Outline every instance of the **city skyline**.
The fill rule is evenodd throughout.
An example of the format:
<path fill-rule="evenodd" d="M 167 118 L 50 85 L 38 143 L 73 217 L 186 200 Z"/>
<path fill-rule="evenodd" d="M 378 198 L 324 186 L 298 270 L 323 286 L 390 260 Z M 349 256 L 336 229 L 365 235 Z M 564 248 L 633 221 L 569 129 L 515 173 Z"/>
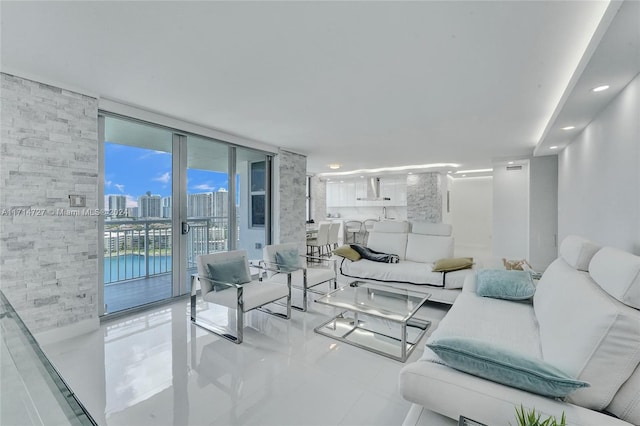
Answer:
<path fill-rule="evenodd" d="M 112 195 L 126 196 L 126 208 L 133 208 L 138 207 L 138 198 L 149 192 L 153 195 L 158 195 L 162 198 L 172 196 L 172 174 L 171 153 L 119 144 L 111 142 L 105 142 L 105 185 L 104 194 L 106 207 L 108 203 L 108 197 Z M 228 177 L 226 172 L 219 172 L 188 168 L 187 173 L 187 194 L 228 191 Z"/>

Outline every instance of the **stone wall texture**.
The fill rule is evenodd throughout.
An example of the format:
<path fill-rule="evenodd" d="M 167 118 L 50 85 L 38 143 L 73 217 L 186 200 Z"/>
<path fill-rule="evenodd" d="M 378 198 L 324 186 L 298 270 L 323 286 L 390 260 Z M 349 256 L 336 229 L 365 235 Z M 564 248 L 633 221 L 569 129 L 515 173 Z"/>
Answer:
<path fill-rule="evenodd" d="M 306 239 L 306 228 L 305 224 L 306 208 L 306 156 L 290 152 L 283 150 L 279 150 L 279 206 L 275 206 L 275 209 L 279 209 L 279 224 L 280 234 L 277 240 L 281 243 L 295 242 L 299 242 L 304 250 L 304 243 Z"/>
<path fill-rule="evenodd" d="M 97 100 L 80 94 L 2 73 L 0 99 L 1 118 L 0 171 L 0 286 L 32 332 L 40 332 L 97 317 L 98 260 L 97 245 L 97 225 L 98 153 Z M 72 194 L 86 196 L 86 208 L 70 208 L 69 198 Z"/>
<path fill-rule="evenodd" d="M 327 194 L 326 181 L 322 180 L 317 176 L 313 176 L 311 179 L 311 204 L 312 208 L 311 217 L 317 223 L 326 218 L 327 212 Z"/>
<path fill-rule="evenodd" d="M 440 173 L 434 172 L 428 173 L 412 174 L 407 176 L 407 218 L 410 220 L 422 220 L 435 223 L 442 223 L 443 206 L 442 203 L 443 198 L 442 187 L 442 177 Z"/>

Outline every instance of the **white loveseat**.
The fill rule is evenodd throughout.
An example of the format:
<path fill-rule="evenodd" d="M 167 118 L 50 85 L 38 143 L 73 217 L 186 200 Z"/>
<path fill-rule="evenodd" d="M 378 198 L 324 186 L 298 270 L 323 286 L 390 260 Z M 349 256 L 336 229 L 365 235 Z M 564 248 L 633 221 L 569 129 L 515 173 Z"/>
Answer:
<path fill-rule="evenodd" d="M 542 396 L 486 380 L 448 367 L 427 346 L 420 360 L 404 367 L 399 376 L 400 391 L 404 398 L 414 403 L 413 412 L 419 406 L 454 419 L 462 415 L 488 425 L 515 424 L 515 407 L 536 408 L 546 417 L 566 414 L 568 425 L 601 425 L 640 424 L 640 278 L 640 257 L 612 248 L 602 248 L 580 237 L 571 236 L 564 240 L 560 248 L 560 257 L 549 266 L 538 283 L 532 302 L 517 302 L 481 297 L 475 293 L 475 277 L 471 277 L 465 284 L 463 291 L 426 343 L 430 343 L 444 337 L 474 337 L 506 349 L 537 357 L 578 379 L 591 383 L 590 387 L 577 390 L 561 400 Z M 619 418 L 607 416 L 605 410 Z"/>
<path fill-rule="evenodd" d="M 448 272 L 433 272 L 432 269 L 436 260 L 454 257 L 454 242 L 451 225 L 423 222 L 391 221 L 382 221 L 375 224 L 368 237 L 367 248 L 380 252 L 399 255 L 399 263 L 384 263 L 363 259 L 356 261 L 343 259 L 340 264 L 340 273 L 347 279 L 357 279 L 431 293 L 431 300 L 451 304 L 460 293 L 466 276 L 473 273 L 470 269 Z"/>

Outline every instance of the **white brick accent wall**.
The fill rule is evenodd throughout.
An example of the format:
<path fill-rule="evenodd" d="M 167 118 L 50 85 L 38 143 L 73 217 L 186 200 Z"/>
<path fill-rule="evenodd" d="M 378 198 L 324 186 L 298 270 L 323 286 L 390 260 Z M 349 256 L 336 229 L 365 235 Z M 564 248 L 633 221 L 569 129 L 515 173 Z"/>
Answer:
<path fill-rule="evenodd" d="M 279 237 L 273 239 L 282 243 L 295 242 L 299 242 L 303 251 L 305 247 L 306 235 L 305 217 L 306 209 L 306 157 L 302 155 L 280 150 L 279 154 L 279 205 L 274 207 L 277 211 L 279 208 Z"/>
<path fill-rule="evenodd" d="M 441 223 L 443 218 L 442 187 L 442 178 L 440 173 L 434 172 L 426 173 L 407 175 L 407 218 L 410 220 L 423 220 L 435 223 Z"/>
<path fill-rule="evenodd" d="M 36 333 L 70 325 L 89 319 L 97 319 L 98 257 L 97 249 L 98 233 L 98 216 L 90 214 L 98 205 L 98 158 L 97 99 L 3 73 L 1 77 L 0 208 L 0 286 L 32 332 Z M 86 208 L 69 208 L 69 194 L 86 196 Z"/>

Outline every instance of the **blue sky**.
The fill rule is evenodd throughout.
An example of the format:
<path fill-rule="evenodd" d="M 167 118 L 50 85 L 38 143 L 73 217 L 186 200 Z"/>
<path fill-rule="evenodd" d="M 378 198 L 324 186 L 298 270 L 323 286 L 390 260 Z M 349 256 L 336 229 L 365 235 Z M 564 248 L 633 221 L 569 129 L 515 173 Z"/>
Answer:
<path fill-rule="evenodd" d="M 164 197 L 171 195 L 172 157 L 170 153 L 105 142 L 105 195 L 127 195 L 127 207 L 137 207 L 137 200 L 140 195 L 144 195 L 147 191 Z M 187 174 L 187 193 L 213 192 L 228 189 L 228 181 L 227 174 L 202 170 L 188 169 Z"/>

